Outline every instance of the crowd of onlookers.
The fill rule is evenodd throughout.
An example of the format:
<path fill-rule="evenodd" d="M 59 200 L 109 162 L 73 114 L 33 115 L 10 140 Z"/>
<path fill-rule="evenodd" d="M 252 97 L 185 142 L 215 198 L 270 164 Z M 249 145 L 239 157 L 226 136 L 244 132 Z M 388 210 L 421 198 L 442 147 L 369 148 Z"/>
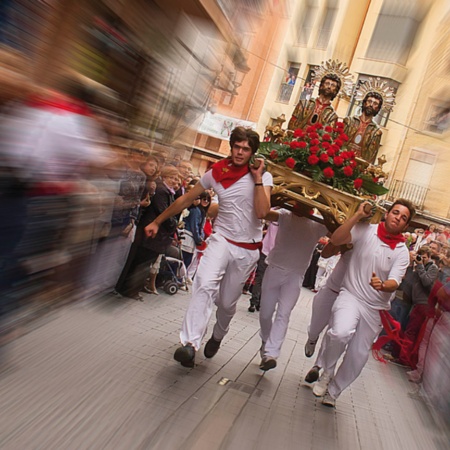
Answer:
<path fill-rule="evenodd" d="M 199 180 L 191 162 L 183 159 L 185 151 L 153 143 L 146 138 L 133 135 L 119 111 L 119 103 L 112 90 L 100 89 L 76 73 L 63 73 L 56 77 L 55 89 L 39 86 L 30 79 L 25 56 L 10 49 L 0 49 L 0 216 L 0 326 L 2 333 L 15 328 L 17 323 L 65 301 L 111 291 L 140 299 L 141 290 L 157 294 L 158 274 L 164 262 L 160 255 L 172 256 L 181 266 L 172 277 L 177 287 L 186 286 L 187 276 L 182 264 L 196 263 L 211 227 L 207 223 L 207 212 L 214 193 L 205 191 L 182 216 L 167 220 L 156 239 L 144 239 L 143 227 Z"/>

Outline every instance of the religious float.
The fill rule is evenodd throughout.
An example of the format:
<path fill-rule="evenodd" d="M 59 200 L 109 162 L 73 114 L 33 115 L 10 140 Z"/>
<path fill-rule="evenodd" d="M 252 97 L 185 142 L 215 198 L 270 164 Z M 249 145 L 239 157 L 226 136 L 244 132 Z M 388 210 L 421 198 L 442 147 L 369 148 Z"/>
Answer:
<path fill-rule="evenodd" d="M 372 164 L 362 158 L 357 146 L 364 141 L 364 122 L 359 130 L 355 130 L 352 139 L 348 136 L 345 123 L 338 120 L 329 124 L 321 122 L 318 114 L 312 109 L 311 114 L 305 127 L 292 130 L 283 130 L 284 116 L 277 117 L 266 129 L 264 140 L 260 146 L 259 154 L 265 157 L 267 170 L 273 175 L 274 187 L 272 194 L 272 205 L 284 207 L 295 211 L 299 204 L 307 205 L 320 213 L 332 227 L 336 228 L 355 213 L 362 200 L 369 200 L 373 203 L 371 222 L 378 223 L 385 210 L 376 204 L 377 196 L 383 195 L 389 191 L 382 185 L 388 176 L 383 170 L 383 165 L 386 161 L 384 155 L 377 158 L 377 162 Z M 376 92 L 384 99 L 384 109 L 392 108 L 394 97 L 390 88 L 378 80 L 369 79 L 357 94 L 361 101 L 368 94 Z M 320 68 L 319 75 L 334 73 L 341 77 L 343 87 L 348 86 L 348 69 L 341 63 L 329 61 Z M 319 221 L 317 214 L 311 217 Z"/>

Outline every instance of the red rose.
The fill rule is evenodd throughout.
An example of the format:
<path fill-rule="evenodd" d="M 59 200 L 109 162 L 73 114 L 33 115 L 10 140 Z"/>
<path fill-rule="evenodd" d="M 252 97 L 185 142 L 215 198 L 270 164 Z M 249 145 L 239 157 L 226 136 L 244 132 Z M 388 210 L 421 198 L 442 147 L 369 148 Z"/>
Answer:
<path fill-rule="evenodd" d="M 334 174 L 334 172 L 332 168 L 328 167 L 324 169 L 323 173 L 326 178 L 333 178 Z"/>
<path fill-rule="evenodd" d="M 324 131 L 325 129 L 325 132 L 331 133 L 333 130 L 334 129 L 330 126 L 325 126 Z"/>
<path fill-rule="evenodd" d="M 286 141 L 281 144 L 289 146 L 290 144 L 290 142 L 288 141 Z"/>
<path fill-rule="evenodd" d="M 336 145 L 340 147 L 342 147 L 343 143 L 343 141 L 339 139 L 336 139 L 335 142 Z"/>
<path fill-rule="evenodd" d="M 345 126 L 343 122 L 336 122 L 336 127 L 341 130 L 344 129 Z"/>
<path fill-rule="evenodd" d="M 292 169 L 295 167 L 296 161 L 291 157 L 290 157 L 285 160 L 285 162 L 286 166 Z"/>
<path fill-rule="evenodd" d="M 296 138 L 303 137 L 305 134 L 303 130 L 301 129 L 296 129 L 293 134 L 294 137 Z"/>
<path fill-rule="evenodd" d="M 307 143 L 304 141 L 299 141 L 299 148 L 305 148 L 307 147 Z"/>
<path fill-rule="evenodd" d="M 315 129 L 318 130 L 323 128 L 323 125 L 320 123 L 318 123 L 314 125 Z"/>
<path fill-rule="evenodd" d="M 354 184 L 355 189 L 359 190 L 362 187 L 363 181 L 361 178 L 356 178 L 358 179 L 355 179 L 353 184 Z"/>
<path fill-rule="evenodd" d="M 356 168 L 357 166 L 357 164 L 356 160 L 352 159 L 349 164 L 352 168 Z"/>
<path fill-rule="evenodd" d="M 344 161 L 344 159 L 340 156 L 335 156 L 333 160 L 334 164 L 339 167 L 343 165 Z"/>
<path fill-rule="evenodd" d="M 327 163 L 329 161 L 329 157 L 326 153 L 322 153 L 319 158 L 322 162 Z"/>
<path fill-rule="evenodd" d="M 343 159 L 344 160 L 348 160 L 350 157 L 348 152 L 344 151 L 340 153 L 340 155 Z"/>
<path fill-rule="evenodd" d="M 335 144 L 331 144 L 330 148 L 334 150 L 335 152 L 335 153 L 339 151 L 341 149 Z"/>
<path fill-rule="evenodd" d="M 345 142 L 347 142 L 349 138 L 348 137 L 345 133 L 341 133 L 339 136 L 339 140 L 340 139 Z"/>
<path fill-rule="evenodd" d="M 378 177 L 373 177 L 372 180 L 376 183 L 378 183 L 379 179 Z"/>
<path fill-rule="evenodd" d="M 348 154 L 350 159 L 354 159 L 355 157 L 355 152 L 353 151 L 349 151 L 347 152 Z"/>
<path fill-rule="evenodd" d="M 343 169 L 344 176 L 345 175 L 349 177 L 353 175 L 353 171 L 352 167 L 348 166 L 345 166 Z"/>
<path fill-rule="evenodd" d="M 331 141 L 332 139 L 330 135 L 326 133 L 323 135 L 323 140 L 327 141 Z"/>
<path fill-rule="evenodd" d="M 298 144 L 300 144 L 296 141 L 291 141 L 289 145 L 291 149 L 296 149 L 298 148 Z"/>
<path fill-rule="evenodd" d="M 315 131 L 315 130 L 314 126 L 309 126 L 306 128 L 306 132 L 309 133 L 311 133 Z"/>
<path fill-rule="evenodd" d="M 269 159 L 275 160 L 278 156 L 278 152 L 276 150 L 272 150 L 270 153 L 269 157 L 271 158 Z"/>
<path fill-rule="evenodd" d="M 316 132 L 313 132 L 309 133 L 310 140 L 311 139 L 317 139 L 319 136 Z"/>
<path fill-rule="evenodd" d="M 311 139 L 310 142 L 311 145 L 316 146 L 320 144 L 320 141 L 317 139 Z"/>
<path fill-rule="evenodd" d="M 311 146 L 310 148 L 310 152 L 312 153 L 316 153 L 320 150 L 319 146 Z"/>
<path fill-rule="evenodd" d="M 335 154 L 336 153 L 334 149 L 330 147 L 329 149 L 328 147 L 327 154 L 331 157 L 333 157 Z"/>
<path fill-rule="evenodd" d="M 314 154 L 313 154 L 309 156 L 307 160 L 308 164 L 313 165 L 317 165 L 319 162 L 319 158 Z"/>
<path fill-rule="evenodd" d="M 321 147 L 325 149 L 328 149 L 330 147 L 330 143 L 328 142 L 322 142 Z"/>

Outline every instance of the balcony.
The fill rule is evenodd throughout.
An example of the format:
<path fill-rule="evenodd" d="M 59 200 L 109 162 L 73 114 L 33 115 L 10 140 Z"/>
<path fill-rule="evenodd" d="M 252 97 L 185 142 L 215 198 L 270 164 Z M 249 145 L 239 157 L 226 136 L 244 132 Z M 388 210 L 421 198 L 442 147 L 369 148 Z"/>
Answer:
<path fill-rule="evenodd" d="M 279 92 L 277 101 L 284 103 L 289 104 L 294 87 L 294 85 L 291 85 L 287 83 L 282 83 Z"/>
<path fill-rule="evenodd" d="M 418 210 L 423 210 L 425 201 L 429 188 L 400 180 L 394 180 L 389 187 L 389 191 L 386 195 L 386 200 L 391 202 L 399 198 L 403 198 L 411 201 Z"/>

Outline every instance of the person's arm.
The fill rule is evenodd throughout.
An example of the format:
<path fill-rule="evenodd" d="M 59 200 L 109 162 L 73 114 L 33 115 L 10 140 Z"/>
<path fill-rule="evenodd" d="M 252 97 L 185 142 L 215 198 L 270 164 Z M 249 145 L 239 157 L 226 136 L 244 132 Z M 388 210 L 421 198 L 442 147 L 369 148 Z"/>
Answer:
<path fill-rule="evenodd" d="M 277 222 L 279 218 L 280 214 L 279 211 L 275 210 L 270 210 L 268 214 L 263 218 L 266 220 L 272 222 Z"/>
<path fill-rule="evenodd" d="M 206 189 L 199 182 L 187 193 L 180 197 L 174 202 L 166 209 L 152 222 L 144 228 L 145 233 L 147 237 L 154 237 L 158 232 L 160 225 L 169 218 L 174 216 L 178 214 L 193 203 L 193 201 Z"/>
<path fill-rule="evenodd" d="M 374 289 L 378 291 L 387 292 L 391 293 L 396 291 L 397 290 L 399 285 L 398 284 L 396 280 L 392 279 L 390 279 L 383 281 L 375 274 L 377 273 L 373 273 L 371 279 L 370 284 Z"/>
<path fill-rule="evenodd" d="M 207 215 L 211 220 L 216 218 L 218 214 L 219 208 L 219 204 L 217 203 L 211 203 L 209 209 L 208 207 Z"/>
<path fill-rule="evenodd" d="M 348 219 L 338 228 L 334 231 L 330 239 L 331 243 L 336 246 L 338 246 L 351 243 L 352 238 L 351 231 L 357 222 L 364 218 L 370 217 L 371 213 L 371 207 L 372 205 L 368 202 L 362 202 L 359 206 L 357 211 L 352 217 Z M 370 210 L 367 214 L 364 209 L 365 205 L 370 205 Z"/>
<path fill-rule="evenodd" d="M 321 257 L 325 258 L 329 258 L 333 256 L 338 254 L 341 251 L 340 246 L 336 246 L 334 245 L 330 242 L 328 242 L 323 249 L 321 253 Z"/>
<path fill-rule="evenodd" d="M 262 219 L 266 217 L 270 210 L 270 202 L 271 186 L 266 186 L 262 185 L 263 181 L 264 160 L 257 158 L 256 161 L 259 161 L 259 166 L 251 165 L 250 170 L 254 180 L 255 185 L 254 192 L 254 207 L 256 215 L 258 219 Z"/>
<path fill-rule="evenodd" d="M 438 267 L 434 264 L 431 265 L 427 271 L 422 263 L 418 263 L 415 268 L 415 270 L 418 275 L 420 280 L 423 287 L 427 288 L 431 288 L 437 277 L 438 277 L 439 271 Z"/>

